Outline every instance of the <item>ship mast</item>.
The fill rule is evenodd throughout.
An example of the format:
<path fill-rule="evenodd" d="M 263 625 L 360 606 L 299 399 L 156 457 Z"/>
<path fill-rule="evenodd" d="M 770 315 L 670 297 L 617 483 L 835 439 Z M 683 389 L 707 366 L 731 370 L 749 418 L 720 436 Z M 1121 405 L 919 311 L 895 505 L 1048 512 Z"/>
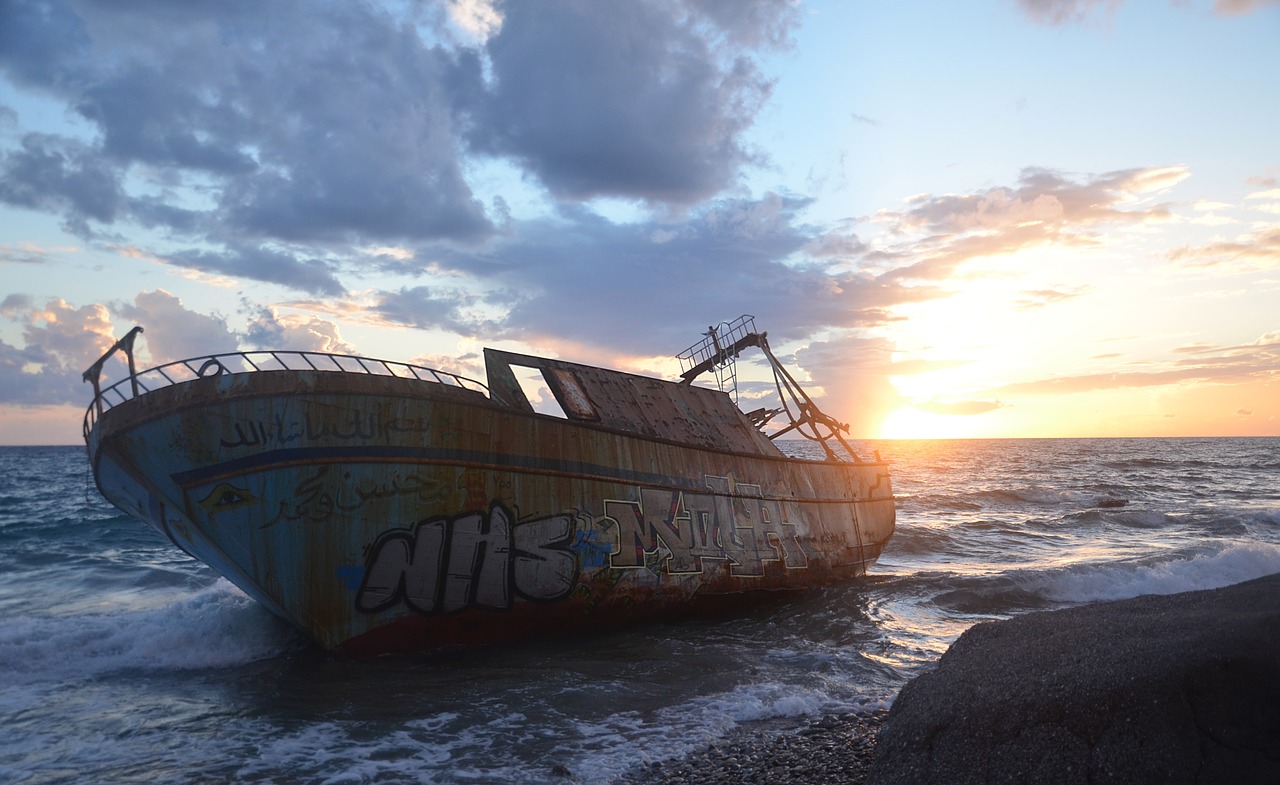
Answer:
<path fill-rule="evenodd" d="M 767 333 L 757 332 L 752 315 L 743 315 L 732 321 L 709 327 L 702 340 L 677 355 L 682 365 L 681 384 L 690 384 L 706 371 L 715 371 L 718 388 L 730 394 L 736 405 L 738 400 L 736 361 L 742 350 L 751 347 L 758 347 L 767 359 L 772 369 L 781 407 L 777 409 L 760 408 L 744 414 L 761 430 L 776 415 L 785 413 L 789 424 L 766 437 L 773 440 L 793 431 L 821 445 L 829 461 L 843 460 L 832 447 L 831 441 L 837 442 L 856 463 L 861 461 L 840 432 L 848 433 L 848 426 L 824 413 L 771 351 L 767 339 Z"/>

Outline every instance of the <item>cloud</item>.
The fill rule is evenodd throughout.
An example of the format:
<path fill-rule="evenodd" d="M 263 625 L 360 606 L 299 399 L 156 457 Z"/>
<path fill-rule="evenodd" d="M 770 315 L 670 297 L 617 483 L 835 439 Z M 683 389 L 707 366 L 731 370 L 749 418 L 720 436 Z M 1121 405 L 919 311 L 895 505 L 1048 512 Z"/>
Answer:
<path fill-rule="evenodd" d="M 507 208 L 496 200 L 489 215 L 467 178 L 485 157 L 502 157 L 565 201 L 614 196 L 684 210 L 736 184 L 743 169 L 762 160 L 743 140 L 772 89 L 756 62 L 759 51 L 786 46 L 801 10 L 788 0 L 724 4 L 701 0 L 513 3 L 456 0 L 442 7 L 329 0 L 168 5 L 132 0 L 105 6 L 77 0 L 0 3 L 0 72 L 16 86 L 64 104 L 85 132 L 16 132 L 0 143 L 0 202 L 60 216 L 68 230 L 85 239 L 138 246 L 138 254 L 195 270 L 272 283 L 330 297 L 342 293 L 341 272 L 357 273 L 366 262 L 362 247 L 445 247 L 477 253 L 507 230 Z M 142 243 L 128 233 L 151 229 Z"/>
<path fill-rule="evenodd" d="M 1095 13 L 1101 11 L 1109 16 L 1124 0 L 1015 0 L 1017 4 L 1026 15 L 1034 21 L 1045 24 L 1056 25 L 1083 21 Z"/>
<path fill-rule="evenodd" d="M 1178 351 L 1195 355 L 1174 362 L 1159 370 L 1088 374 L 1043 379 L 1006 385 L 994 390 L 992 394 L 1007 397 L 1022 395 L 1058 395 L 1112 389 L 1152 387 L 1193 382 L 1224 384 L 1239 384 L 1272 378 L 1280 364 L 1280 330 L 1263 335 L 1251 344 L 1228 347 L 1181 347 Z"/>
<path fill-rule="evenodd" d="M 0 202 L 14 206 L 63 214 L 68 231 L 81 235 L 89 235 L 88 222 L 112 223 L 120 210 L 124 199 L 120 183 L 121 172 L 91 147 L 73 140 L 44 134 L 24 134 L 20 147 L 0 155 Z"/>
<path fill-rule="evenodd" d="M 1215 14 L 1224 15 L 1243 15 L 1269 7 L 1280 5 L 1280 0 L 1214 0 L 1213 9 Z"/>
<path fill-rule="evenodd" d="M 429 286 L 419 286 L 377 293 L 369 309 L 387 322 L 423 329 L 440 329 L 452 331 L 464 335 L 481 335 L 487 332 L 496 332 L 498 327 L 468 313 L 468 309 L 477 303 L 476 296 L 461 289 Z"/>
<path fill-rule="evenodd" d="M 1273 226 L 1240 236 L 1234 240 L 1222 241 L 1196 246 L 1183 246 L 1169 252 L 1168 258 L 1175 263 L 1192 266 L 1229 266 L 1243 270 L 1280 269 L 1280 226 Z"/>
<path fill-rule="evenodd" d="M 1027 310 L 1045 307 L 1052 304 L 1076 298 L 1084 294 L 1085 288 L 1077 288 L 1072 290 L 1050 289 L 1029 290 L 1021 292 L 1016 304 L 1019 309 Z"/>
<path fill-rule="evenodd" d="M 447 12 L 451 21 L 473 38 L 480 41 L 486 40 L 501 27 L 503 16 L 490 0 L 446 0 Z"/>
<path fill-rule="evenodd" d="M 1096 13 L 1102 13 L 1108 18 L 1125 0 L 1014 0 L 1026 15 L 1034 21 L 1050 25 L 1060 25 L 1087 20 Z M 1280 0 L 1213 0 L 1213 13 L 1217 15 L 1230 16 L 1248 14 L 1270 6 L 1280 5 Z M 1175 5 L 1183 4 L 1177 0 L 1173 0 Z"/>
<path fill-rule="evenodd" d="M 381 245 L 400 238 L 471 242 L 486 238 L 494 228 L 464 179 L 460 156 L 459 97 L 480 86 L 479 63 L 473 54 L 426 43 L 413 26 L 374 5 L 294 0 L 270 4 L 188 4 L 179 9 L 147 2 L 123 2 L 109 7 L 55 0 L 45 3 L 11 2 L 0 5 L 0 69 L 15 83 L 63 102 L 96 131 L 90 139 L 29 132 L 0 156 L 0 202 L 61 215 L 71 230 L 88 238 L 105 227 L 152 226 L 199 246 L 277 242 L 328 244 L 377 239 Z M 335 291 L 336 283 L 272 268 L 297 264 L 279 256 L 274 263 L 236 270 L 246 278 L 300 284 L 308 291 Z M 150 253 L 196 267 L 219 260 L 221 253 L 150 249 Z M 123 183 L 135 173 L 169 185 L 163 198 Z"/>
<path fill-rule="evenodd" d="M 1172 214 L 1166 204 L 1144 204 L 1150 197 L 1174 186 L 1190 175 L 1184 166 L 1124 169 L 1075 179 L 1056 171 L 1040 168 L 1023 169 L 1016 187 L 1000 186 L 969 194 L 921 195 L 910 198 L 904 210 L 880 212 L 875 219 L 886 228 L 887 239 L 863 258 L 893 268 L 884 277 L 889 280 L 931 281 L 949 278 L 958 266 L 973 258 L 1011 253 L 1048 244 L 1083 247 L 1099 244 L 1101 229 L 1169 220 Z"/>
<path fill-rule="evenodd" d="M 24 346 L 20 349 L 0 340 L 0 402 L 30 405 L 72 403 L 88 404 L 91 394 L 80 376 L 114 341 L 107 309 L 99 304 L 76 308 L 60 298 L 50 300 L 40 307 L 27 295 L 8 295 L 0 306 L 0 314 L 23 325 Z"/>
<path fill-rule="evenodd" d="M 354 348 L 341 338 L 337 324 L 311 315 L 281 314 L 270 308 L 254 311 L 243 336 L 230 328 L 225 318 L 191 310 L 178 297 L 162 289 L 138 293 L 131 302 L 118 301 L 105 305 L 95 304 L 78 308 L 59 298 L 40 306 L 27 294 L 10 294 L 0 301 L 0 316 L 23 325 L 23 347 L 0 343 L 0 403 L 35 404 L 88 404 L 91 393 L 82 382 L 81 375 L 128 327 L 139 325 L 145 330 L 135 349 L 139 368 L 218 353 L 237 351 L 242 341 L 261 348 L 353 354 Z M 104 365 L 102 381 L 104 387 L 124 376 L 123 361 Z"/>
<path fill-rule="evenodd" d="M 260 308 L 249 322 L 244 342 L 260 349 L 302 351 L 341 354 L 355 354 L 354 348 L 342 339 L 338 325 L 333 322 L 309 315 L 291 314 L 280 314 L 276 308 Z"/>
<path fill-rule="evenodd" d="M 888 369 L 889 375 L 896 377 L 917 375 L 966 365 L 971 361 L 965 360 L 913 359 L 911 360 L 895 360 Z"/>
<path fill-rule="evenodd" d="M 872 326 L 886 322 L 891 306 L 938 296 L 929 287 L 906 287 L 854 271 L 836 270 L 802 257 L 815 232 L 801 221 L 809 200 L 768 193 L 759 199 L 721 199 L 709 204 L 678 225 L 656 221 L 616 224 L 586 210 L 565 208 L 556 217 L 515 223 L 506 242 L 483 250 L 437 248 L 432 258 L 442 272 L 460 275 L 471 288 L 430 286 L 381 293 L 376 309 L 387 318 L 415 326 L 446 326 L 472 336 L 481 329 L 486 339 L 509 339 L 544 345 L 553 339 L 606 348 L 616 356 L 653 356 L 656 347 L 683 348 L 709 323 L 751 312 L 775 337 L 800 338 L 827 327 Z"/>
<path fill-rule="evenodd" d="M 291 252 L 273 250 L 268 248 L 230 243 L 219 251 L 188 250 L 169 254 L 159 260 L 169 264 L 200 270 L 206 272 L 279 284 L 310 293 L 335 295 L 343 293 L 344 288 L 333 273 L 337 263 L 315 258 L 300 258 Z"/>
<path fill-rule="evenodd" d="M 815 394 L 815 387 L 823 391 L 818 401 L 824 412 L 850 425 L 850 433 L 856 437 L 871 436 L 878 427 L 883 413 L 899 406 L 903 401 L 889 380 L 891 369 L 890 359 L 894 350 L 892 342 L 882 338 L 867 338 L 846 334 L 823 341 L 816 341 L 795 352 L 794 362 L 789 358 L 779 358 L 790 368 L 800 368 L 813 379 L 813 385 L 804 385 L 810 394 Z"/>
<path fill-rule="evenodd" d="M 53 249 L 41 247 L 33 243 L 23 243 L 17 246 L 0 245 L 0 264 L 8 263 L 27 264 L 42 264 L 48 261 L 50 254 L 56 252 L 74 250 L 66 247 Z"/>
<path fill-rule="evenodd" d="M 153 365 L 216 353 L 237 351 L 238 339 L 228 326 L 224 318 L 202 314 L 188 309 L 178 297 L 162 289 L 139 293 L 132 303 L 116 302 L 110 310 L 133 324 L 144 326 L 145 350 Z"/>
<path fill-rule="evenodd" d="M 23 345 L 20 349 L 0 340 L 0 403 L 29 405 L 90 404 L 91 388 L 83 383 L 82 374 L 125 332 L 112 322 L 112 315 L 144 327 L 144 337 L 136 346 L 139 367 L 237 349 L 238 339 L 221 317 L 200 314 L 185 307 L 180 299 L 163 290 L 139 293 L 131 303 L 94 304 L 77 307 L 58 297 L 40 306 L 29 295 L 11 294 L 0 303 L 0 315 L 22 325 Z M 126 375 L 124 361 L 106 363 L 100 380 L 103 388 Z"/>
<path fill-rule="evenodd" d="M 984 414 L 1006 406 L 999 401 L 968 401 L 950 402 L 928 401 L 913 404 L 914 408 L 933 413 L 939 414 L 961 416 L 971 416 Z"/>
<path fill-rule="evenodd" d="M 493 74 L 491 90 L 480 94 L 471 114 L 475 121 L 468 136 L 474 151 L 514 159 L 558 198 L 576 200 L 610 196 L 681 205 L 697 203 L 734 183 L 740 169 L 760 159 L 744 145 L 743 136 L 772 89 L 749 54 L 752 47 L 775 45 L 796 19 L 796 7 L 786 2 L 730 3 L 589 2 L 567 1 L 507 4 L 501 30 L 485 46 Z M 718 35 L 730 45 L 719 46 Z"/>

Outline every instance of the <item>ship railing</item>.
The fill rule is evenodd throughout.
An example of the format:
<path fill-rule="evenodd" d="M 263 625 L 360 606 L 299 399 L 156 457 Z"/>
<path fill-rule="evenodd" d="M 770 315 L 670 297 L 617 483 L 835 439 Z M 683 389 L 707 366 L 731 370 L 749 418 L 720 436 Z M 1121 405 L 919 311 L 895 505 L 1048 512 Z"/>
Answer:
<path fill-rule="evenodd" d="M 94 383 L 96 394 L 86 413 L 83 432 L 87 440 L 100 415 L 114 406 L 162 388 L 226 374 L 238 374 L 268 371 L 294 370 L 350 373 L 396 377 L 460 387 L 487 395 L 489 389 L 482 383 L 454 373 L 407 363 L 358 356 L 309 351 L 256 350 L 219 353 L 176 361 L 141 371 L 134 371 L 131 343 L 127 352 L 130 370 L 128 376 L 98 391 L 98 375 L 103 361 L 116 351 L 125 347 L 114 346 L 85 375 L 85 380 Z"/>
<path fill-rule="evenodd" d="M 757 333 L 753 316 L 745 314 L 730 322 L 722 322 L 718 325 L 710 327 L 704 338 L 676 355 L 681 364 L 682 376 L 689 380 L 707 368 L 728 362 L 736 357 L 740 342 L 751 343 L 745 339 Z"/>

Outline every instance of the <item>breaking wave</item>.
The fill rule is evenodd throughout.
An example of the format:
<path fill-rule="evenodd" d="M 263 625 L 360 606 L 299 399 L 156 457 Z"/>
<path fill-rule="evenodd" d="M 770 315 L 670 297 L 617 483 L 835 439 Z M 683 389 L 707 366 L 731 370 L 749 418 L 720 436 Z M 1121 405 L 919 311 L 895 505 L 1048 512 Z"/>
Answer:
<path fill-rule="evenodd" d="M 52 617 L 21 616 L 7 620 L 0 628 L 0 671 L 35 681 L 90 677 L 132 668 L 182 670 L 236 666 L 281 654 L 298 643 L 295 633 L 224 579 L 211 586 L 159 608 Z"/>

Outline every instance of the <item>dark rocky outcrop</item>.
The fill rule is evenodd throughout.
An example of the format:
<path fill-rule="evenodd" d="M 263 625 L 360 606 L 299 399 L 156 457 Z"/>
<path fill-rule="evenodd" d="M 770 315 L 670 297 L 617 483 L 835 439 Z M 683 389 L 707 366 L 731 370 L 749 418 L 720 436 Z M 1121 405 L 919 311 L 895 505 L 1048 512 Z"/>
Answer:
<path fill-rule="evenodd" d="M 1132 599 L 1037 613 L 973 627 L 959 638 L 934 669 L 903 688 L 880 734 L 876 758 L 868 782 L 878 785 L 917 783 L 1094 783 L 1233 783 L 1280 783 L 1280 574 L 1220 589 Z"/>

